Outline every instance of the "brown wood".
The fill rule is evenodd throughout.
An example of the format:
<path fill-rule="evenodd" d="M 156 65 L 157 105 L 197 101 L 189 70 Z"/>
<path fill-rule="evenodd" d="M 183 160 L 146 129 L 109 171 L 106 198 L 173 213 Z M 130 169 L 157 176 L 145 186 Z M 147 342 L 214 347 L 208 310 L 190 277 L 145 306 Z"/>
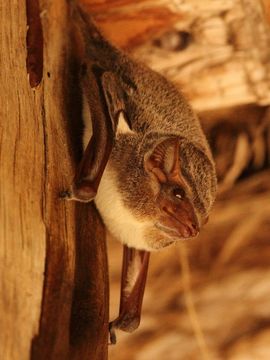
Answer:
<path fill-rule="evenodd" d="M 253 103 L 260 105 L 270 105 L 270 83 L 269 79 L 270 61 L 269 0 L 237 0 L 233 1 L 223 0 L 206 0 L 202 1 L 194 0 L 173 1 L 169 0 L 143 0 L 134 2 L 133 0 L 80 0 L 92 14 L 106 36 L 119 46 L 129 50 L 137 58 L 164 75 L 171 80 L 183 91 L 197 111 L 215 110 L 220 108 Z"/>
<path fill-rule="evenodd" d="M 92 14 L 99 26 L 103 31 L 106 37 L 122 48 L 130 49 L 131 48 L 142 44 L 146 41 L 159 35 L 160 35 L 171 27 L 182 18 L 182 14 L 174 11 L 174 6 L 169 5 L 169 0 L 167 3 L 163 1 L 141 0 L 137 1 L 131 0 L 100 0 L 80 0 L 80 2 L 88 12 Z"/>
<path fill-rule="evenodd" d="M 44 56 L 43 75 L 40 85 L 32 90 L 26 65 L 27 51 L 26 45 L 27 21 L 25 3 L 18 1 L 2 1 L 0 8 L 0 32 L 1 36 L 0 53 L 0 89 L 0 221 L 0 340 L 1 358 L 9 360 L 48 359 L 106 359 L 108 337 L 108 277 L 104 227 L 93 205 L 69 202 L 59 199 L 59 192 L 70 186 L 79 157 L 79 109 L 80 101 L 75 61 L 71 51 L 69 31 L 70 21 L 66 2 L 62 0 L 53 2 L 45 0 L 40 1 L 40 6 L 43 34 L 43 52 Z"/>

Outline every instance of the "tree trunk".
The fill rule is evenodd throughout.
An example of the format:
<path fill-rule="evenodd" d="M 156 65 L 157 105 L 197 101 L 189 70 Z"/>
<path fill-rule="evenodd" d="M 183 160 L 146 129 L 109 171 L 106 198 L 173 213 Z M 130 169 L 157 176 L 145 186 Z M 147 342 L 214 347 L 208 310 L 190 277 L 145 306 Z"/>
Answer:
<path fill-rule="evenodd" d="M 0 340 L 1 358 L 6 360 L 43 359 L 107 359 L 108 307 L 108 276 L 104 226 L 93 204 L 79 204 L 59 199 L 59 193 L 70 186 L 79 157 L 80 101 L 75 61 L 69 41 L 69 12 L 65 1 L 40 1 L 40 8 L 37 0 L 20 1 L 2 0 L 0 8 L 0 32 L 1 36 L 0 53 L 1 59 L 0 84 L 1 88 L 0 113 L 0 257 L 1 268 L 0 279 L 0 315 L 1 329 Z"/>

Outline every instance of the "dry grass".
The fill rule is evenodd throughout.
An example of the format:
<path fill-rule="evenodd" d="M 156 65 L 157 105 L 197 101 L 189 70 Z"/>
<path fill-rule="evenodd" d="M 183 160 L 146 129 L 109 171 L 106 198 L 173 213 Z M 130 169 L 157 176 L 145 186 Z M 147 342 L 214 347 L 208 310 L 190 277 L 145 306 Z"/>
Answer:
<path fill-rule="evenodd" d="M 248 162 L 228 188 L 221 192 L 213 210 L 209 223 L 202 232 L 199 238 L 184 244 L 181 244 L 152 255 L 141 326 L 133 335 L 119 333 L 117 346 L 110 348 L 110 360 L 164 360 L 211 360 L 268 360 L 270 356 L 270 204 L 270 170 L 266 160 L 269 154 L 265 154 L 267 147 L 263 143 L 264 157 L 260 170 L 254 168 L 252 162 Z M 121 252 L 119 243 L 109 241 L 112 280 L 111 295 L 112 318 L 116 314 L 118 299 L 118 279 L 121 261 Z M 228 168 L 235 161 L 226 161 Z M 270 141 L 264 135 L 261 141 Z M 253 144 L 256 137 L 248 139 Z M 252 152 L 249 159 L 255 159 Z"/>

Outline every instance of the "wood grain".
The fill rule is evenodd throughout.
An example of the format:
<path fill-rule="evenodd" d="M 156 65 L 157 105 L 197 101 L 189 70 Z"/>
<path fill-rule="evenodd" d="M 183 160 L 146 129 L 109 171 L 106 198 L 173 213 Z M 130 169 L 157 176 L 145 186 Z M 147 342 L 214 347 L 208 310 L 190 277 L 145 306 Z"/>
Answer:
<path fill-rule="evenodd" d="M 204 111 L 246 104 L 270 105 L 270 88 L 269 71 L 270 57 L 269 0 L 219 0 L 206 0 L 202 1 L 194 0 L 175 1 L 165 0 L 154 1 L 150 0 L 143 0 L 136 2 L 129 0 L 114 1 L 104 0 L 80 0 L 93 16 L 108 38 L 121 47 L 128 50 L 138 59 L 164 75 L 171 80 L 181 89 L 197 111 Z"/>
<path fill-rule="evenodd" d="M 182 13 L 174 11 L 174 6 L 167 1 L 140 0 L 135 2 L 131 0 L 118 0 L 114 1 L 104 0 L 98 1 L 80 0 L 80 2 L 84 7 L 94 18 L 98 25 L 102 30 L 105 36 L 111 41 L 120 47 L 128 50 L 160 35 L 173 26 L 178 21 L 182 18 Z"/>
<path fill-rule="evenodd" d="M 1 86 L 0 109 L 0 225 L 0 320 L 1 331 L 0 338 L 1 358 L 6 360 L 47 359 L 76 359 L 80 358 L 107 359 L 108 299 L 107 265 L 104 227 L 93 205 L 69 203 L 59 198 L 59 192 L 70 186 L 78 159 L 80 104 L 76 74 L 76 66 L 69 42 L 69 16 L 66 2 L 62 0 L 55 2 L 43 0 L 40 4 L 44 43 L 43 81 L 34 90 L 30 87 L 26 64 L 27 53 L 26 42 L 27 22 L 25 5 L 18 1 L 2 1 L 0 6 L 1 60 L 0 82 Z"/>

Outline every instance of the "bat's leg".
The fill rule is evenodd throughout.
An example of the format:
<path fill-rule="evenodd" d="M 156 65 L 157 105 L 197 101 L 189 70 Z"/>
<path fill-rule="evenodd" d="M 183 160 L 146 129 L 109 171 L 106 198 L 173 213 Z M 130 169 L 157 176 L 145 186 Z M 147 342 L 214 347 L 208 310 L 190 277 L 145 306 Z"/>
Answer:
<path fill-rule="evenodd" d="M 148 268 L 150 252 L 138 250 L 124 246 L 123 251 L 122 277 L 121 282 L 121 292 L 119 316 L 115 320 L 110 323 L 110 342 L 115 345 L 116 341 L 115 329 L 120 329 L 127 332 L 131 332 L 138 328 L 140 323 L 142 303 L 143 299 Z"/>
<path fill-rule="evenodd" d="M 98 68 L 94 64 L 91 68 L 86 70 L 82 80 L 82 84 L 84 96 L 87 101 L 87 105 L 91 114 L 92 127 L 93 131 L 92 136 L 86 148 L 74 178 L 71 193 L 66 196 L 72 199 L 87 202 L 92 200 L 95 196 L 103 173 L 109 158 L 113 146 L 117 125 L 119 114 L 123 109 L 123 103 L 120 99 L 120 93 L 117 87 L 116 79 L 113 74 L 106 72 L 100 73 L 100 69 L 94 70 Z"/>

